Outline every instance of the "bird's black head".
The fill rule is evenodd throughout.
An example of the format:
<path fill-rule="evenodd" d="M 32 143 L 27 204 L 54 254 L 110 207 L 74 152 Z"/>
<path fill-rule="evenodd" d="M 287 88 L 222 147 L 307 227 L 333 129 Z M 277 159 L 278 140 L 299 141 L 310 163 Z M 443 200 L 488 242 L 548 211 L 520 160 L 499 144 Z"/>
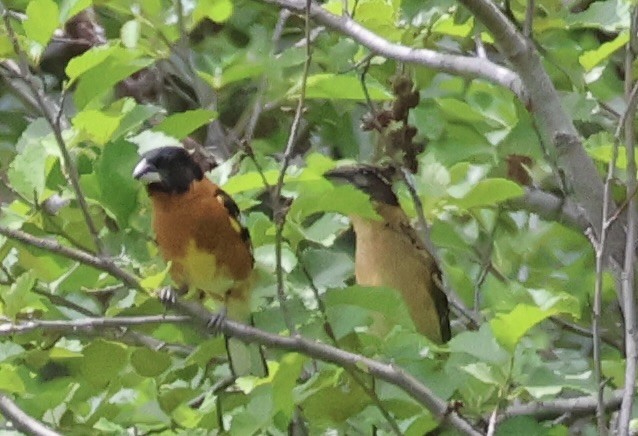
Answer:
<path fill-rule="evenodd" d="M 393 167 L 378 167 L 360 164 L 358 165 L 338 167 L 323 174 L 326 178 L 336 181 L 344 181 L 351 184 L 369 195 L 371 199 L 379 202 L 393 206 L 399 206 L 398 200 L 392 188 L 392 177 L 395 171 Z"/>
<path fill-rule="evenodd" d="M 133 172 L 134 178 L 141 181 L 146 184 L 150 192 L 183 193 L 187 191 L 192 182 L 203 178 L 203 172 L 199 165 L 192 159 L 188 151 L 183 148 L 175 146 L 168 146 L 152 150 L 142 155 L 142 158 L 136 166 Z"/>

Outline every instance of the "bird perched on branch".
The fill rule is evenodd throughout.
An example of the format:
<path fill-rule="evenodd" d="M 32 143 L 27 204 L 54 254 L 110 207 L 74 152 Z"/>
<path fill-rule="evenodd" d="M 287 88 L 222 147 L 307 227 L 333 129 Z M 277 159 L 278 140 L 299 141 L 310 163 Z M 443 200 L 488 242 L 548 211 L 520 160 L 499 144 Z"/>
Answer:
<path fill-rule="evenodd" d="M 229 195 L 205 177 L 201 168 L 184 148 L 171 146 L 154 149 L 145 153 L 133 171 L 133 177 L 145 184 L 153 205 L 153 226 L 160 251 L 166 261 L 171 262 L 170 273 L 178 292 L 191 296 L 198 295 L 213 299 L 222 304 L 222 309 L 211 321 L 211 326 L 218 330 L 224 317 L 243 322 L 251 321 L 251 296 L 254 261 L 249 233 L 241 223 L 239 208 Z M 232 372 L 235 376 L 252 375 L 263 377 L 267 375 L 267 369 L 261 348 L 256 344 L 246 344 L 228 337 L 226 342 Z M 172 292 L 164 292 L 164 299 L 170 299 Z"/>
<path fill-rule="evenodd" d="M 403 298 L 418 332 L 426 336 L 434 342 L 441 343 L 448 341 L 451 337 L 448 301 L 440 286 L 441 282 L 441 273 L 433 256 L 429 253 L 402 209 L 392 188 L 391 171 L 367 165 L 357 165 L 337 168 L 326 173 L 327 178 L 336 181 L 346 181 L 369 195 L 376 211 L 381 216 L 380 220 L 369 219 L 358 216 L 350 216 L 356 235 L 355 274 L 357 283 L 362 285 L 391 287 L 399 291 Z"/>

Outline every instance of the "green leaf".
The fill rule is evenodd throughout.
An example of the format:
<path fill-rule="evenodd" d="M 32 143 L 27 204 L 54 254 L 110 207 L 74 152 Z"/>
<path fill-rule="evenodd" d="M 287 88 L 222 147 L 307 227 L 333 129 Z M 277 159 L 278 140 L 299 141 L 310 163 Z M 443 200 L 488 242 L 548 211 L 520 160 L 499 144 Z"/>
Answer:
<path fill-rule="evenodd" d="M 30 271 L 19 276 L 11 286 L 8 291 L 3 294 L 2 299 L 4 302 L 4 314 L 10 318 L 15 319 L 19 313 L 31 312 L 35 310 L 46 310 L 47 308 L 43 301 L 43 297 L 35 293 L 31 292 L 36 282 L 34 274 Z"/>
<path fill-rule="evenodd" d="M 228 182 L 223 185 L 224 190 L 231 195 L 256 189 L 264 189 L 264 183 L 261 175 L 257 172 L 248 172 L 246 173 L 235 176 L 228 180 Z M 275 170 L 266 170 L 263 174 L 267 182 L 271 185 L 275 184 L 279 175 L 279 171 Z"/>
<path fill-rule="evenodd" d="M 139 21 L 134 19 L 128 21 L 121 27 L 120 34 L 121 39 L 124 46 L 131 49 L 137 47 L 140 37 L 141 29 L 141 25 Z"/>
<path fill-rule="evenodd" d="M 461 198 L 451 200 L 452 203 L 462 208 L 467 209 L 478 207 L 492 206 L 508 200 L 514 198 L 522 196 L 524 192 L 523 188 L 514 182 L 506 179 L 498 178 L 488 178 L 481 181 L 469 190 L 470 191 Z"/>
<path fill-rule="evenodd" d="M 302 255 L 303 263 L 313 280 L 314 285 L 320 288 L 333 288 L 344 287 L 347 281 L 352 275 L 354 268 L 354 264 L 351 257 L 343 253 L 336 253 L 326 250 L 321 250 L 310 248 L 304 251 Z"/>
<path fill-rule="evenodd" d="M 159 271 L 154 274 L 147 275 L 140 281 L 140 285 L 146 290 L 150 292 L 156 291 L 160 286 L 166 282 L 166 278 L 169 276 L 170 264 L 169 262 L 163 270 Z"/>
<path fill-rule="evenodd" d="M 194 364 L 202 367 L 208 364 L 212 358 L 223 355 L 226 356 L 226 350 L 223 338 L 216 337 L 216 338 L 209 339 L 198 344 L 196 349 L 188 357 L 186 363 L 189 364 Z"/>
<path fill-rule="evenodd" d="M 476 362 L 461 367 L 461 369 L 474 377 L 484 383 L 493 385 L 498 386 L 502 386 L 507 381 L 500 377 L 496 374 L 493 366 L 489 365 L 485 362 Z"/>
<path fill-rule="evenodd" d="M 474 331 L 463 332 L 455 336 L 449 341 L 448 346 L 452 352 L 462 353 L 466 353 L 488 363 L 502 364 L 508 361 L 510 356 L 496 341 L 491 329 L 488 325 L 482 325 L 478 332 Z"/>
<path fill-rule="evenodd" d="M 607 59 L 615 52 L 624 46 L 629 41 L 629 34 L 626 32 L 622 32 L 613 40 L 602 44 L 598 47 L 596 49 L 584 52 L 579 58 L 580 64 L 584 67 L 586 72 L 591 71 L 596 66 Z"/>
<path fill-rule="evenodd" d="M 0 391 L 3 391 L 11 393 L 21 394 L 25 393 L 26 389 L 24 383 L 21 378 L 18 374 L 16 369 L 14 366 L 6 364 L 0 364 Z"/>
<path fill-rule="evenodd" d="M 116 142 L 107 144 L 96 166 L 96 176 L 100 187 L 102 204 L 115 215 L 120 226 L 126 228 L 130 216 L 137 206 L 137 193 L 140 185 L 131 177 L 134 166 L 139 158 L 134 145 L 124 140 L 120 140 Z"/>
<path fill-rule="evenodd" d="M 284 414 L 287 422 L 291 420 L 295 405 L 294 396 L 293 392 L 296 385 L 296 381 L 300 374 L 306 357 L 298 353 L 287 353 L 282 356 L 279 361 L 279 365 L 272 381 L 273 399 L 273 403 L 276 410 Z"/>
<path fill-rule="evenodd" d="M 192 19 L 195 24 L 199 23 L 202 19 L 207 18 L 218 23 L 222 23 L 228 20 L 231 16 L 233 12 L 233 4 L 231 0 L 199 0 L 193 12 Z"/>
<path fill-rule="evenodd" d="M 24 23 L 24 29 L 27 37 L 37 42 L 43 46 L 46 46 L 53 34 L 59 25 L 59 12 L 57 4 L 51 0 L 31 0 L 26 9 L 27 19 Z"/>
<path fill-rule="evenodd" d="M 25 198 L 29 200 L 33 200 L 35 196 L 39 201 L 44 190 L 47 175 L 46 164 L 48 158 L 45 146 L 40 142 L 29 142 L 22 151 L 15 158 L 10 165 L 8 175 L 9 181 L 13 189 Z"/>
<path fill-rule="evenodd" d="M 355 100 L 364 101 L 366 97 L 362 86 L 359 77 L 352 75 L 323 73 L 312 75 L 307 78 L 306 95 L 306 99 L 325 99 L 348 100 Z M 380 101 L 389 100 L 393 98 L 392 94 L 384 87 L 377 82 L 369 79 L 366 83 L 371 100 Z M 289 98 L 293 98 L 299 91 L 298 87 L 291 90 L 288 94 Z"/>
<path fill-rule="evenodd" d="M 178 425 L 187 429 L 195 429 L 203 417 L 202 413 L 192 408 L 185 404 L 182 404 L 172 411 L 171 416 L 174 421 Z"/>
<path fill-rule="evenodd" d="M 293 203 L 290 209 L 289 215 L 297 222 L 301 222 L 307 217 L 318 212 L 335 212 L 346 216 L 355 215 L 365 218 L 374 219 L 379 219 L 378 215 L 374 209 L 370 201 L 369 196 L 353 186 L 348 184 L 335 186 L 324 180 L 321 180 L 316 182 L 303 184 L 299 196 Z"/>
<path fill-rule="evenodd" d="M 117 375 L 127 362 L 127 354 L 126 347 L 119 343 L 98 339 L 87 345 L 82 352 L 83 356 L 81 367 L 82 373 L 87 381 L 96 386 L 103 386 L 115 379 Z"/>
<path fill-rule="evenodd" d="M 13 358 L 13 357 L 21 355 L 25 350 L 23 347 L 17 344 L 9 342 L 2 342 L 0 345 L 0 362 L 6 362 Z"/>
<path fill-rule="evenodd" d="M 178 139 L 183 139 L 200 127 L 209 123 L 217 118 L 217 112 L 211 110 L 201 109 L 192 110 L 173 114 L 164 119 L 161 123 L 153 128 L 153 131 L 161 132 Z"/>
<path fill-rule="evenodd" d="M 116 46 L 106 45 L 99 45 L 93 47 L 84 53 L 70 60 L 65 69 L 65 72 L 71 82 L 75 81 L 77 79 L 83 74 L 105 61 L 108 57 L 117 52 L 120 48 Z"/>
<path fill-rule="evenodd" d="M 92 0 L 62 0 L 60 6 L 60 22 L 64 23 L 77 14 L 87 8 L 92 6 Z"/>
<path fill-rule="evenodd" d="M 329 290 L 325 295 L 324 299 L 332 326 L 339 336 L 350 333 L 349 329 L 357 325 L 353 321 L 359 322 L 363 319 L 369 319 L 373 313 L 380 314 L 387 325 L 400 325 L 412 331 L 415 329 L 414 325 L 404 301 L 399 292 L 391 288 L 383 287 L 368 287 L 356 285 L 337 290 Z M 359 314 L 353 311 L 348 308 L 358 309 Z"/>
<path fill-rule="evenodd" d="M 494 334 L 498 341 L 510 350 L 514 350 L 518 342 L 528 330 L 543 320 L 559 312 L 559 310 L 551 308 L 546 311 L 538 307 L 525 304 L 518 304 L 512 311 L 506 314 L 499 314 L 489 322 Z"/>
<path fill-rule="evenodd" d="M 315 242 L 326 247 L 332 246 L 336 239 L 341 233 L 349 228 L 350 224 L 346 218 L 339 214 L 331 213 L 325 213 L 311 224 L 307 227 L 298 226 L 301 233 L 305 240 Z"/>
<path fill-rule="evenodd" d="M 396 21 L 397 11 L 393 2 L 382 0 L 361 0 L 356 7 L 356 15 L 357 21 L 361 23 L 368 29 L 392 41 L 399 41 L 402 32 L 396 25 Z"/>
<path fill-rule="evenodd" d="M 470 123 L 485 122 L 486 119 L 483 113 L 477 111 L 464 101 L 451 98 L 442 98 L 436 100 L 446 118 L 454 120 L 459 120 Z"/>
<path fill-rule="evenodd" d="M 117 83 L 138 71 L 148 66 L 154 62 L 153 58 L 144 57 L 142 51 L 121 48 L 118 50 L 114 50 L 105 58 L 91 68 L 85 71 L 79 79 L 77 85 L 74 95 L 74 100 L 78 108 L 82 109 L 94 100 L 99 99 L 112 90 Z"/>
<path fill-rule="evenodd" d="M 541 436 L 550 434 L 550 430 L 538 423 L 536 419 L 528 416 L 519 416 L 507 419 L 497 426 L 496 436 L 505 436 L 509 435 L 526 436 Z"/>
<path fill-rule="evenodd" d="M 623 0 L 605 0 L 591 3 L 585 11 L 573 14 L 568 14 L 566 18 L 567 24 L 572 27 L 596 28 L 610 32 L 629 29 L 630 3 Z"/>
<path fill-rule="evenodd" d="M 528 293 L 532 296 L 535 304 L 542 310 L 555 310 L 561 313 L 570 315 L 575 318 L 579 318 L 581 314 L 581 308 L 579 298 L 565 292 L 551 292 L 545 289 L 527 289 Z"/>
<path fill-rule="evenodd" d="M 254 252 L 254 256 L 257 262 L 269 271 L 274 273 L 276 270 L 275 244 L 267 244 L 256 248 Z M 294 269 L 298 261 L 294 253 L 285 242 L 282 246 L 281 264 L 284 271 L 288 273 Z"/>
<path fill-rule="evenodd" d="M 110 140 L 112 136 L 119 126 L 122 116 L 121 114 L 113 114 L 107 113 L 97 110 L 85 110 L 78 113 L 72 120 L 74 127 L 81 131 L 88 139 L 99 145 L 103 145 Z"/>
<path fill-rule="evenodd" d="M 165 352 L 157 351 L 147 348 L 138 348 L 131 354 L 131 363 L 137 373 L 145 377 L 154 377 L 159 375 L 169 368 L 171 361 L 170 357 Z"/>
<path fill-rule="evenodd" d="M 124 99 L 119 101 L 123 107 L 122 108 L 123 116 L 121 119 L 118 127 L 112 135 L 112 140 L 117 140 L 122 136 L 136 131 L 143 123 L 163 110 L 159 107 L 150 105 L 137 105 L 133 99 Z M 129 110 L 126 106 L 129 102 L 133 103 L 133 107 Z M 115 102 L 114 106 L 119 103 Z"/>
<path fill-rule="evenodd" d="M 102 434 L 122 434 L 127 432 L 123 427 L 112 422 L 101 416 L 96 423 L 91 427 Z"/>

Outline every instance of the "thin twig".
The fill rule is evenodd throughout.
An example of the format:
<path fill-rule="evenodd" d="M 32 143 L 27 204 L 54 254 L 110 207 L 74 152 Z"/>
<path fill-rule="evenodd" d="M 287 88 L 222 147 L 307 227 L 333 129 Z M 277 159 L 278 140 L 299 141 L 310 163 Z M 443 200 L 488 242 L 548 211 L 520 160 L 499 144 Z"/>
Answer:
<path fill-rule="evenodd" d="M 602 374 L 601 339 L 600 323 L 602 308 L 603 271 L 605 266 L 606 248 L 608 229 L 620 214 L 620 208 L 609 218 L 609 212 L 611 201 L 611 187 L 614 179 L 622 126 L 626 123 L 630 106 L 621 116 L 614 140 L 611 159 L 609 163 L 604 188 L 602 210 L 603 223 L 599 240 L 593 242 L 596 258 L 596 276 L 594 298 L 594 303 L 592 309 L 592 327 L 593 349 L 594 378 L 597 389 L 596 421 L 599 434 L 604 435 L 608 433 L 607 422 L 605 415 L 604 400 L 604 384 Z M 636 94 L 633 90 L 627 93 L 628 100 L 633 100 Z"/>
<path fill-rule="evenodd" d="M 536 401 L 524 404 L 514 405 L 507 407 L 501 414 L 500 419 L 505 419 L 515 416 L 532 416 L 539 420 L 544 420 L 556 418 L 566 413 L 576 416 L 591 415 L 596 409 L 598 400 L 596 395 L 571 398 L 563 398 L 545 401 Z M 621 388 L 610 393 L 604 403 L 605 410 L 613 410 L 618 408 L 621 402 L 623 391 Z"/>
<path fill-rule="evenodd" d="M 119 341 L 139 346 L 143 346 L 155 350 L 159 350 L 164 349 L 172 353 L 183 356 L 188 356 L 194 351 L 193 347 L 182 344 L 172 343 L 167 343 L 145 334 L 130 329 L 124 328 L 120 328 L 119 333 L 115 338 Z M 31 291 L 45 297 L 55 305 L 68 308 L 86 316 L 93 317 L 100 317 L 101 315 L 83 307 L 59 295 L 53 294 L 49 292 L 42 286 L 37 286 Z M 93 333 L 95 332 L 85 330 L 84 333 Z M 122 285 L 117 285 L 118 288 L 122 288 Z"/>
<path fill-rule="evenodd" d="M 42 436 L 61 436 L 61 434 L 53 430 L 34 418 L 30 416 L 21 409 L 7 394 L 0 392 L 0 412 L 6 419 L 12 423 L 14 428 L 29 435 Z"/>
<path fill-rule="evenodd" d="M 492 256 L 494 248 L 494 243 L 499 215 L 501 211 L 500 206 L 497 210 L 494 224 L 488 235 L 488 240 L 486 241 L 487 247 L 487 252 L 483 253 L 478 257 L 481 259 L 481 267 L 474 288 L 474 312 L 479 314 L 481 305 L 481 289 L 493 265 L 492 262 Z"/>
<path fill-rule="evenodd" d="M 593 338 L 593 334 L 592 330 L 578 325 L 565 320 L 557 316 L 552 316 L 548 318 L 555 324 L 563 328 L 568 331 L 579 335 L 585 337 L 589 338 Z M 614 337 L 610 335 L 604 334 L 601 330 L 600 337 L 601 341 L 614 348 L 619 351 L 624 352 L 624 344 L 619 341 Z"/>
<path fill-rule="evenodd" d="M 93 239 L 94 244 L 96 248 L 101 255 L 106 255 L 105 249 L 99 236 L 99 232 L 91 215 L 89 209 L 87 202 L 79 182 L 79 174 L 68 149 L 62 134 L 62 103 L 56 110 L 48 104 L 40 86 L 36 82 L 29 69 L 28 60 L 27 56 L 21 48 L 18 41 L 18 37 L 14 30 L 4 5 L 0 2 L 5 26 L 9 37 L 12 43 L 14 52 L 18 56 L 19 60 L 18 64 L 20 77 L 30 90 L 34 99 L 38 106 L 40 111 L 52 130 L 58 147 L 62 156 L 63 164 L 70 182 L 85 222 Z"/>
<path fill-rule="evenodd" d="M 638 357 L 638 349 L 636 341 L 636 322 L 634 290 L 635 282 L 635 262 L 636 258 L 635 247 L 636 226 L 638 219 L 637 202 L 635 196 L 631 196 L 628 203 L 627 224 L 627 234 L 622 279 L 622 295 L 625 330 L 625 347 L 626 353 L 625 383 L 619 418 L 619 435 L 629 434 L 635 393 L 636 373 L 636 365 Z M 625 77 L 625 93 L 628 103 L 624 124 L 627 171 L 626 192 L 631 193 L 635 191 L 637 185 L 635 155 L 634 151 L 635 143 L 635 116 L 638 103 L 638 99 L 631 98 L 630 91 L 634 86 L 633 70 L 632 66 L 635 58 L 632 48 L 635 42 L 638 17 L 638 8 L 634 7 L 631 17 L 630 38 L 626 48 Z"/>
<path fill-rule="evenodd" d="M 32 235 L 21 230 L 14 230 L 0 225 L 0 234 L 25 244 L 46 250 L 66 257 L 97 269 L 107 272 L 114 277 L 119 279 L 129 287 L 144 291 L 135 276 L 120 268 L 112 262 L 85 251 L 64 246 L 54 239 L 49 239 L 39 238 Z"/>
<path fill-rule="evenodd" d="M 608 226 L 612 225 L 626 209 L 629 203 L 630 199 L 631 199 L 636 195 L 637 191 L 636 187 L 627 197 L 620 206 L 611 217 L 607 220 L 605 224 Z"/>
<path fill-rule="evenodd" d="M 283 230 L 287 214 L 285 201 L 281 196 L 285 176 L 293 156 L 294 148 L 305 102 L 306 87 L 312 56 L 312 48 L 310 42 L 310 18 L 309 13 L 311 6 L 311 0 L 306 0 L 305 22 L 306 50 L 306 58 L 304 62 L 300 88 L 300 94 L 283 157 L 281 169 L 275 186 L 271 193 L 274 207 L 275 223 L 276 227 L 275 238 L 276 271 L 277 281 L 277 293 L 282 312 L 286 323 L 290 333 L 294 334 L 296 329 L 290 318 L 287 310 L 283 276 L 282 257 Z"/>
<path fill-rule="evenodd" d="M 351 377 L 364 391 L 369 397 L 387 422 L 394 434 L 399 435 L 403 434 L 396 421 L 383 404 L 373 387 L 368 386 L 359 376 L 359 374 L 352 369 L 346 368 L 346 370 Z M 332 342 L 335 347 L 339 347 L 339 343 L 334 334 L 334 330 L 329 321 L 326 308 L 318 288 L 316 286 L 312 277 L 305 264 L 301 263 L 301 269 L 307 280 L 313 292 L 320 313 L 324 324 L 324 330 Z"/>
<path fill-rule="evenodd" d="M 527 0 L 527 4 L 526 11 L 524 27 L 523 32 L 526 38 L 531 39 L 533 35 L 533 23 L 535 8 L 535 0 Z"/>
<path fill-rule="evenodd" d="M 416 211 L 418 224 L 420 229 L 421 239 L 430 255 L 434 258 L 436 262 L 440 265 L 441 261 L 437 251 L 432 242 L 430 236 L 430 228 L 423 210 L 423 205 L 417 191 L 412 175 L 405 167 L 401 167 L 401 174 L 413 202 Z M 437 283 L 440 289 L 444 290 L 452 307 L 469 321 L 471 328 L 478 328 L 481 323 L 479 312 L 474 312 L 467 307 L 455 291 L 443 283 Z"/>
<path fill-rule="evenodd" d="M 601 231 L 600 238 L 594 245 L 596 260 L 596 276 L 594 298 L 594 303 L 592 309 L 592 327 L 593 349 L 594 379 L 596 386 L 596 392 L 597 401 L 596 414 L 597 426 L 599 434 L 603 435 L 607 434 L 607 426 L 605 417 L 604 398 L 604 384 L 602 380 L 601 334 L 600 327 L 600 323 L 602 308 L 602 294 L 604 262 L 606 253 L 606 245 L 608 229 L 607 224 L 609 212 L 611 184 L 613 180 L 618 152 L 618 143 L 616 140 L 613 147 L 612 157 L 608 167 L 607 177 L 605 182 L 602 209 L 603 225 Z"/>

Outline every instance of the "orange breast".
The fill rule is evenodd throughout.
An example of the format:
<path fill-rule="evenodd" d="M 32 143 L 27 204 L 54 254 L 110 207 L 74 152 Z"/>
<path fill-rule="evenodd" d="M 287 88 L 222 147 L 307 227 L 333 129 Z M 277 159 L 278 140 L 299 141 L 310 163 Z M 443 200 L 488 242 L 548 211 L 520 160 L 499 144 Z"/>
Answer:
<path fill-rule="evenodd" d="M 153 209 L 153 225 L 160 250 L 165 260 L 172 262 L 171 275 L 174 281 L 180 286 L 185 285 L 217 294 L 222 294 L 236 283 L 249 279 L 252 268 L 252 257 L 249 248 L 232 225 L 225 208 L 216 198 L 217 187 L 208 179 L 193 183 L 185 194 L 169 194 L 158 192 L 152 193 Z"/>

